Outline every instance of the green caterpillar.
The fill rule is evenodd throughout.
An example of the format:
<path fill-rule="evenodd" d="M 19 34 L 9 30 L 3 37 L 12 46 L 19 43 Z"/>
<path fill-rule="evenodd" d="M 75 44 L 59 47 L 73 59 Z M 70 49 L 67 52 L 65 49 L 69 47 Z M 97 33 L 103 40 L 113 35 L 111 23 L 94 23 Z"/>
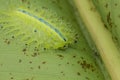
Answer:
<path fill-rule="evenodd" d="M 67 0 L 10 0 L 6 1 L 4 0 L 0 0 L 0 54 L 0 80 L 104 80 L 104 77 L 97 64 L 94 57 L 92 55 L 92 51 L 89 47 L 83 35 L 79 29 L 76 19 L 74 17 L 73 10 L 71 6 L 69 4 Z"/>
<path fill-rule="evenodd" d="M 5 10 L 1 11 L 1 15 L 0 22 L 3 29 L 0 29 L 4 32 L 6 32 L 7 31 L 7 33 L 4 34 L 10 34 L 16 38 L 18 37 L 25 44 L 30 44 L 34 43 L 36 46 L 37 47 L 41 48 L 54 49 L 62 48 L 63 47 L 73 43 L 76 41 L 78 36 L 76 36 L 79 32 L 78 33 L 75 29 L 71 29 L 73 26 L 73 24 L 71 24 L 71 18 L 66 18 L 65 19 L 64 14 L 59 14 L 57 13 L 61 11 L 60 10 L 56 11 L 55 9 L 51 9 L 51 8 L 49 5 L 48 7 L 43 5 L 44 4 L 43 1 L 35 1 L 19 0 L 15 3 L 14 4 L 14 0 L 10 1 L 9 0 L 9 5 L 11 5 L 11 7 Z M 52 1 L 49 1 L 51 5 L 52 7 Z M 11 9 L 12 5 L 14 8 Z M 70 12 L 68 15 L 71 16 Z M 6 30 L 9 29 L 11 29 L 8 31 Z M 16 22 L 16 24 L 13 23 Z M 3 33 L 2 35 L 4 36 Z M 67 14 L 66 12 L 65 14 Z M 38 6 L 39 5 L 41 6 Z M 8 20 L 9 19 L 11 20 Z"/>

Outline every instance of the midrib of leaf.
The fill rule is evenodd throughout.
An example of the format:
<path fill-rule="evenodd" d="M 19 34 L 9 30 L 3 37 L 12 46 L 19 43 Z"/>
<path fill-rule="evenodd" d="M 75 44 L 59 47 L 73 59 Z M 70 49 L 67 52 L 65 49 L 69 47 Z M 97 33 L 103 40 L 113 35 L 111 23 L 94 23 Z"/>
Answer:
<path fill-rule="evenodd" d="M 104 28 L 104 23 L 103 23 L 99 14 L 95 8 L 93 4 L 90 0 L 74 0 L 75 3 L 77 7 L 81 17 L 82 17 L 82 19 L 88 30 L 96 45 L 99 51 L 105 65 L 108 70 L 108 71 L 111 76 L 112 80 L 120 80 L 120 75 L 119 77 L 120 71 L 120 53 L 116 47 L 115 44 L 112 39 L 110 32 L 106 30 L 105 26 Z"/>

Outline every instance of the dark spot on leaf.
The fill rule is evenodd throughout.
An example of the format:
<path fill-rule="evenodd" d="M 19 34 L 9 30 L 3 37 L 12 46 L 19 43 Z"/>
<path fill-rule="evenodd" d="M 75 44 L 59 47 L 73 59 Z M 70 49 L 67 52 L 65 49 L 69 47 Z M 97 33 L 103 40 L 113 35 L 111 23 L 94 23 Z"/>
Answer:
<path fill-rule="evenodd" d="M 37 32 L 37 30 L 34 30 L 34 32 Z"/>
<path fill-rule="evenodd" d="M 63 71 L 59 72 L 64 76 L 65 76 L 65 73 Z"/>
<path fill-rule="evenodd" d="M 14 38 L 14 36 L 11 37 Z"/>
<path fill-rule="evenodd" d="M 33 67 L 30 67 L 31 70 L 33 70 Z"/>
<path fill-rule="evenodd" d="M 69 62 L 66 63 L 69 64 Z"/>
<path fill-rule="evenodd" d="M 81 59 L 84 59 L 82 56 Z"/>
<path fill-rule="evenodd" d="M 42 9 L 49 9 L 45 6 L 42 6 Z"/>
<path fill-rule="evenodd" d="M 60 5 L 59 8 L 60 9 L 62 10 L 62 7 Z"/>
<path fill-rule="evenodd" d="M 12 75 L 12 73 L 9 73 L 9 75 Z"/>
<path fill-rule="evenodd" d="M 43 49 L 46 50 L 46 48 Z"/>
<path fill-rule="evenodd" d="M 111 18 L 110 14 L 111 16 L 110 11 L 107 15 L 107 22 L 109 23 Z"/>
<path fill-rule="evenodd" d="M 23 60 L 19 59 L 19 63 L 23 62 L 21 61 Z"/>
<path fill-rule="evenodd" d="M 107 4 L 106 2 L 105 7 L 108 8 L 108 3 Z"/>
<path fill-rule="evenodd" d="M 39 64 L 38 69 L 40 69 L 41 68 Z"/>
<path fill-rule="evenodd" d="M 1 24 L 0 26 L 1 30 L 3 27 Z"/>
<path fill-rule="evenodd" d="M 27 49 L 25 48 L 21 51 L 26 52 Z"/>
<path fill-rule="evenodd" d="M 27 46 L 29 44 L 24 44 Z"/>
<path fill-rule="evenodd" d="M 96 71 L 94 70 L 96 69 L 92 69 L 92 72 Z"/>
<path fill-rule="evenodd" d="M 30 6 L 26 7 L 29 9 L 30 9 Z"/>
<path fill-rule="evenodd" d="M 65 74 L 62 75 L 65 76 Z"/>
<path fill-rule="evenodd" d="M 12 76 L 10 79 L 14 79 Z"/>
<path fill-rule="evenodd" d="M 74 66 L 74 64 L 71 65 Z"/>
<path fill-rule="evenodd" d="M 32 62 L 33 61 L 29 61 L 30 65 Z"/>
<path fill-rule="evenodd" d="M 84 60 L 85 61 L 82 61 L 80 65 L 81 65 L 84 70 L 88 69 L 92 71 L 92 73 L 95 69 L 92 64 L 88 63 Z"/>
<path fill-rule="evenodd" d="M 42 61 L 42 64 L 46 64 L 45 60 L 43 63 Z"/>
<path fill-rule="evenodd" d="M 67 46 L 68 45 L 64 45 L 63 48 L 66 48 Z"/>
<path fill-rule="evenodd" d="M 87 77 L 84 77 L 88 80 L 91 80 Z"/>
<path fill-rule="evenodd" d="M 119 13 L 118 18 L 120 18 L 120 14 Z"/>
<path fill-rule="evenodd" d="M 10 41 L 8 41 L 7 44 L 10 44 Z"/>
<path fill-rule="evenodd" d="M 60 72 L 63 73 L 63 71 Z"/>
<path fill-rule="evenodd" d="M 74 58 L 76 58 L 75 54 L 73 57 Z"/>
<path fill-rule="evenodd" d="M 74 43 L 77 43 L 77 40 L 74 40 Z"/>
<path fill-rule="evenodd" d="M 28 78 L 25 80 L 30 80 Z"/>
<path fill-rule="evenodd" d="M 10 41 L 7 39 L 6 38 L 4 42 L 7 44 L 10 44 Z"/>
<path fill-rule="evenodd" d="M 97 10 L 93 7 L 91 7 L 90 10 L 94 12 Z"/>
<path fill-rule="evenodd" d="M 61 64 L 58 64 L 58 66 L 61 66 Z"/>
<path fill-rule="evenodd" d="M 91 65 L 90 64 L 86 64 L 86 67 L 89 69 Z"/>
<path fill-rule="evenodd" d="M 36 52 L 31 55 L 32 57 L 36 57 L 38 54 Z"/>
<path fill-rule="evenodd" d="M 115 7 L 116 6 L 119 4 L 115 3 Z"/>
<path fill-rule="evenodd" d="M 81 75 L 80 72 L 77 72 L 77 75 L 80 76 Z"/>
<path fill-rule="evenodd" d="M 60 54 L 56 55 L 62 58 L 64 58 L 64 56 Z"/>
<path fill-rule="evenodd" d="M 112 29 L 113 25 L 111 17 L 111 14 L 112 13 L 108 12 L 107 17 L 107 21 L 110 27 L 111 27 Z"/>
<path fill-rule="evenodd" d="M 115 35 L 114 39 L 117 41 L 118 39 Z"/>
<path fill-rule="evenodd" d="M 35 46 L 34 51 L 38 51 L 37 52 L 40 50 L 36 47 Z"/>
<path fill-rule="evenodd" d="M 94 54 L 95 56 L 99 56 L 99 55 L 95 50 Z"/>
<path fill-rule="evenodd" d="M 109 28 L 107 26 L 104 22 L 104 26 L 107 30 Z"/>
<path fill-rule="evenodd" d="M 76 34 L 75 35 L 76 40 L 78 40 L 79 36 L 80 35 Z"/>
<path fill-rule="evenodd" d="M 78 64 L 80 64 L 80 61 L 77 61 Z"/>

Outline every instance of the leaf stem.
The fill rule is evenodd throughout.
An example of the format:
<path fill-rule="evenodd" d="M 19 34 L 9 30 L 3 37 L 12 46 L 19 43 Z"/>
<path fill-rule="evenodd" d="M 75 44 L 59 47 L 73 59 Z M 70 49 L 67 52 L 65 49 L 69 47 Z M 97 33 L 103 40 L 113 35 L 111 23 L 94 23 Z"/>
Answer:
<path fill-rule="evenodd" d="M 81 17 L 82 17 L 83 21 L 85 24 L 87 28 L 95 43 L 99 51 L 105 65 L 108 70 L 109 73 L 112 79 L 113 80 L 120 80 L 120 53 L 117 49 L 114 42 L 113 43 L 112 37 L 109 31 L 104 27 L 104 23 L 103 23 L 99 14 L 95 8 L 95 7 L 92 2 L 91 0 L 74 0 L 74 1 L 76 5 L 76 7 L 77 7 Z"/>

